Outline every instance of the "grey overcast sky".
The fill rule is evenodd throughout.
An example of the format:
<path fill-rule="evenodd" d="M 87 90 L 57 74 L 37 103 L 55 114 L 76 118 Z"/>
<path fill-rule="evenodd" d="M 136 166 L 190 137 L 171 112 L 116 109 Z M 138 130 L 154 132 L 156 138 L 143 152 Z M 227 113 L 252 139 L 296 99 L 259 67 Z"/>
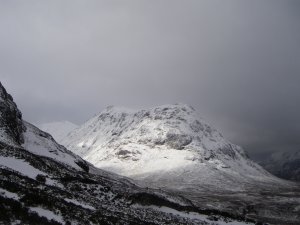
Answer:
<path fill-rule="evenodd" d="M 294 0 L 118 0 L 56 0 L 46 1 L 42 0 L 30 1 L 14 0 L 10 1 L 0 0 L 0 80 L 12 95 L 22 111 L 25 119 L 36 124 L 51 121 L 67 120 L 80 124 L 109 105 L 118 105 L 136 108 L 150 107 L 167 103 L 183 102 L 193 106 L 212 124 L 233 142 L 241 145 L 252 155 L 258 157 L 273 151 L 295 149 L 300 148 L 300 0 Z"/>

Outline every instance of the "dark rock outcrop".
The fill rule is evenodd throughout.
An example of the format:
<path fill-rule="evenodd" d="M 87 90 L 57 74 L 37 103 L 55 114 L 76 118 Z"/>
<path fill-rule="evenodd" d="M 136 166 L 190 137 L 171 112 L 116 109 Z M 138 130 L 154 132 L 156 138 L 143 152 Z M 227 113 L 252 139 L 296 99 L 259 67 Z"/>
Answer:
<path fill-rule="evenodd" d="M 23 136 L 22 134 L 24 130 L 25 132 L 25 128 L 22 122 L 22 114 L 17 107 L 17 106 L 13 100 L 12 96 L 9 94 L 7 92 L 3 86 L 0 81 L 0 135 L 4 137 L 8 137 L 12 139 L 11 141 L 13 141 L 19 144 L 23 143 Z"/>

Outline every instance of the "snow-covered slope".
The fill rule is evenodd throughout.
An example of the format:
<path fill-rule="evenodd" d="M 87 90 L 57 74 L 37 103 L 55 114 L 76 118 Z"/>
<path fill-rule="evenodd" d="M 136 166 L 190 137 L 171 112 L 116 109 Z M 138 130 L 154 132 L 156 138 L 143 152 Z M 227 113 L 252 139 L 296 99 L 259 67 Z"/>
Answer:
<path fill-rule="evenodd" d="M 215 129 L 202 120 L 192 107 L 182 104 L 166 105 L 146 110 L 136 111 L 113 107 L 109 107 L 99 114 L 68 135 L 62 142 L 67 147 L 97 167 L 140 180 L 144 180 L 161 185 L 171 185 L 180 189 L 183 183 L 185 187 L 191 185 L 206 186 L 215 185 L 220 188 L 241 190 L 243 185 L 232 185 L 232 180 L 238 183 L 249 182 L 255 180 L 277 180 L 274 177 L 248 158 L 242 148 L 229 142 Z"/>
<path fill-rule="evenodd" d="M 60 145 L 55 141 L 51 135 L 47 133 L 40 130 L 36 127 L 27 122 L 23 121 L 24 126 L 26 127 L 26 131 L 23 134 L 24 138 L 24 142 L 21 146 L 29 151 L 37 155 L 48 157 L 60 162 L 68 165 L 73 167 L 77 169 L 82 169 L 82 165 L 86 164 L 81 158 L 65 148 L 64 146 Z"/>
<path fill-rule="evenodd" d="M 44 123 L 37 126 L 44 131 L 52 135 L 57 142 L 60 143 L 65 137 L 65 136 L 79 126 L 77 126 L 77 125 L 68 121 L 62 121 L 58 122 Z"/>
<path fill-rule="evenodd" d="M 300 150 L 296 150 L 292 151 L 283 151 L 274 153 L 268 158 L 264 161 L 260 163 L 263 167 L 271 173 L 282 178 L 296 181 L 300 181 Z"/>

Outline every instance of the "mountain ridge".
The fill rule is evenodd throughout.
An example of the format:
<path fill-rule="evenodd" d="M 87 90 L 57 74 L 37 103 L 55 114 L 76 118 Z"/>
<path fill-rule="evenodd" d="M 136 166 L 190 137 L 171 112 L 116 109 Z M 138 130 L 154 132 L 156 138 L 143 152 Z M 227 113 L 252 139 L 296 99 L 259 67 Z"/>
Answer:
<path fill-rule="evenodd" d="M 51 134 L 58 143 L 59 143 L 64 139 L 66 135 L 78 127 L 79 126 L 69 121 L 58 121 L 56 122 L 52 122 L 44 123 L 37 125 L 40 129 L 46 132 Z"/>

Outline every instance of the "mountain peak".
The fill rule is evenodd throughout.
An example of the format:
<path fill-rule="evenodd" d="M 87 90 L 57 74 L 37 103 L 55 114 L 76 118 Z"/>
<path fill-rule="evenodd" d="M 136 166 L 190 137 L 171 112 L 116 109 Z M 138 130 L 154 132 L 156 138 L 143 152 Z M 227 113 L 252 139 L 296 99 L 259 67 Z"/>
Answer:
<path fill-rule="evenodd" d="M 109 112 L 126 113 L 136 113 L 140 111 L 152 111 L 156 112 L 165 111 L 173 111 L 180 110 L 188 112 L 191 111 L 195 111 L 195 110 L 192 106 L 182 103 L 177 103 L 173 104 L 165 104 L 160 106 L 152 107 L 148 109 L 141 109 L 141 110 L 130 108 L 119 106 L 111 105 L 107 106 L 102 112 L 99 113 Z"/>
<path fill-rule="evenodd" d="M 140 180 L 157 180 L 161 180 L 161 186 L 165 181 L 173 178 L 174 186 L 181 186 L 183 182 L 192 180 L 197 184 L 202 183 L 202 187 L 217 182 L 224 176 L 232 177 L 236 180 L 250 179 L 254 177 L 271 176 L 259 166 L 251 161 L 246 155 L 241 147 L 233 144 L 224 138 L 221 133 L 204 121 L 191 106 L 180 103 L 159 106 L 148 109 L 130 110 L 118 107 L 109 107 L 69 134 L 61 143 L 97 167 Z M 225 185 L 228 189 L 232 189 L 232 185 Z M 198 180 L 204 178 L 201 182 Z"/>
<path fill-rule="evenodd" d="M 0 100 L 1 102 L 5 101 L 9 101 L 13 102 L 13 97 L 9 94 L 8 94 L 6 90 L 0 81 Z"/>
<path fill-rule="evenodd" d="M 110 106 L 108 106 L 101 112 L 100 113 L 100 114 L 105 113 L 125 113 L 129 114 L 134 113 L 139 110 L 124 107 L 120 106 L 108 105 Z"/>

